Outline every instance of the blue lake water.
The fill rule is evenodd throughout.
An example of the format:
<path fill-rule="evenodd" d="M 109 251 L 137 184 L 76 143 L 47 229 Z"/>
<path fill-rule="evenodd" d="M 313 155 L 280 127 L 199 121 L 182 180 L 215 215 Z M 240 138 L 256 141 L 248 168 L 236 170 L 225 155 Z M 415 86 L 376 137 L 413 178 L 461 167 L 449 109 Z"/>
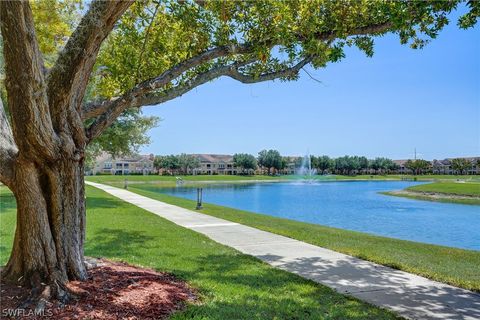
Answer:
<path fill-rule="evenodd" d="M 215 185 L 203 187 L 203 201 L 209 203 L 300 221 L 324 225 L 402 239 L 475 250 L 480 250 L 480 206 L 442 203 L 408 199 L 379 194 L 380 191 L 398 190 L 419 183 L 400 181 L 360 181 L 354 182 L 292 183 L 264 183 L 241 185 Z M 163 188 L 156 191 L 190 199 L 196 199 L 196 188 Z"/>

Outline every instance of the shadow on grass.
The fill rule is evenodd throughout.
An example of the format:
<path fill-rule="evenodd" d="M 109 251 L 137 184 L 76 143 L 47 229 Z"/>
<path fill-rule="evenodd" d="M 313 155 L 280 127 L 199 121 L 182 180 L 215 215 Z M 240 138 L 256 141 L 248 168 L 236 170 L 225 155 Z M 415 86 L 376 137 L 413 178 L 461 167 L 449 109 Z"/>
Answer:
<path fill-rule="evenodd" d="M 7 253 L 7 249 L 9 254 L 11 250 L 11 246 L 8 248 L 2 244 L 0 244 L 0 256 L 1 256 Z M 1 262 L 0 264 L 1 266 Z"/>
<path fill-rule="evenodd" d="M 88 256 L 124 257 L 138 253 L 138 249 L 147 244 L 154 239 L 154 237 L 148 236 L 141 232 L 128 230 L 107 228 L 101 228 L 86 242 L 85 253 Z"/>
<path fill-rule="evenodd" d="M 458 288 L 442 284 L 436 284 L 420 279 L 412 279 L 412 276 L 402 271 L 392 270 L 382 266 L 373 266 L 368 262 L 349 257 L 335 260 L 323 259 L 319 257 L 306 257 L 288 261 L 283 256 L 268 254 L 258 258 L 270 263 L 274 263 L 280 267 L 291 271 L 304 277 L 325 283 L 341 292 L 345 292 L 374 304 L 387 306 L 403 312 L 402 314 L 413 318 L 430 317 L 433 309 L 441 318 L 456 319 L 465 318 L 480 319 L 480 295 Z"/>
<path fill-rule="evenodd" d="M 87 197 L 87 209 L 91 209 L 110 208 L 115 208 L 120 206 L 122 202 L 116 199 L 112 198 L 90 196 Z"/>
<path fill-rule="evenodd" d="M 257 268 L 253 271 L 251 267 L 256 259 L 248 256 L 239 256 L 209 255 L 196 259 L 198 268 L 187 277 L 199 277 L 204 281 L 211 281 L 218 286 L 228 286 L 240 293 L 233 300 L 221 299 L 212 304 L 194 307 L 186 311 L 186 315 L 202 314 L 211 315 L 210 319 L 234 318 L 283 319 L 393 319 L 395 315 L 372 307 L 353 298 L 341 295 L 326 287 L 277 269 Z M 465 290 L 443 285 L 436 287 L 421 281 L 406 286 L 405 281 L 408 277 L 402 272 L 385 273 L 383 268 L 367 268 L 365 263 L 352 264 L 352 261 L 331 261 L 316 257 L 306 257 L 283 263 L 285 257 L 274 255 L 265 255 L 260 258 L 265 261 L 272 262 L 310 279 L 322 280 L 342 292 L 353 292 L 354 295 L 373 303 L 388 306 L 414 318 L 428 317 L 433 310 L 444 318 L 465 318 L 480 319 L 480 295 Z M 345 281 L 343 275 L 358 274 L 358 279 L 353 281 Z M 243 315 L 236 314 L 240 310 Z"/>
<path fill-rule="evenodd" d="M 174 261 L 176 275 L 192 284 L 200 290 L 202 303 L 188 305 L 187 309 L 174 315 L 172 319 L 311 319 L 396 319 L 391 313 L 370 306 L 355 299 L 341 295 L 326 287 L 281 270 L 270 268 L 253 257 L 233 252 L 223 254 L 193 251 L 187 234 L 187 246 L 181 241 L 171 245 L 163 237 L 146 236 L 145 232 L 115 228 L 99 228 L 88 239 L 86 249 L 86 255 L 142 261 L 146 259 L 156 261 L 152 267 L 156 267 L 158 271 L 164 271 L 164 263 L 169 260 Z M 168 230 L 165 236 L 168 238 Z"/>
<path fill-rule="evenodd" d="M 3 191 L 1 195 L 0 193 L 0 213 L 7 212 L 7 210 L 16 208 L 16 202 L 15 198 L 12 193 L 3 193 Z"/>
<path fill-rule="evenodd" d="M 194 280 L 212 284 L 216 287 L 226 288 L 223 296 L 218 296 L 218 289 L 205 292 L 202 287 L 202 293 L 210 297 L 211 303 L 191 306 L 177 318 L 189 318 L 197 316 L 206 316 L 210 319 L 368 319 L 397 319 L 393 314 L 377 308 L 372 307 L 353 298 L 342 295 L 329 288 L 281 270 L 266 267 L 255 258 L 244 255 L 218 255 L 212 254 L 194 259 L 196 266 L 195 270 L 184 274 L 187 280 Z"/>

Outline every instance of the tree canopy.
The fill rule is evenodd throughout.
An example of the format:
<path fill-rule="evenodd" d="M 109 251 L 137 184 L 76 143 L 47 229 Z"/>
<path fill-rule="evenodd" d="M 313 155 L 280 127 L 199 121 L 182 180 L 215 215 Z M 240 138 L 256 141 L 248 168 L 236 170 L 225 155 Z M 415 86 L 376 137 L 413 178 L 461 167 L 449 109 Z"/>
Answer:
<path fill-rule="evenodd" d="M 251 83 L 276 79 L 295 80 L 304 66 L 308 64 L 315 68 L 325 67 L 329 62 L 336 62 L 345 57 L 344 47 L 355 46 L 371 57 L 374 52 L 374 38 L 389 33 L 397 34 L 401 43 L 419 49 L 436 37 L 441 29 L 449 22 L 448 14 L 463 1 L 327 1 L 323 0 L 307 1 L 203 1 L 144 0 L 127 4 L 128 9 L 119 16 L 114 28 L 101 47 L 89 78 L 82 117 L 86 122 L 88 140 L 93 141 L 130 108 L 129 115 L 123 119 L 122 131 L 132 127 L 125 124 L 139 106 L 159 104 L 179 96 L 204 83 L 222 76 L 227 76 L 245 83 Z M 60 51 L 66 52 L 59 61 L 68 55 L 68 46 L 78 40 L 73 31 L 83 24 L 88 27 L 89 14 L 102 14 L 103 6 L 96 2 L 41 0 L 31 3 L 38 41 L 47 68 L 53 67 Z M 467 1 L 468 11 L 456 21 L 460 28 L 469 28 L 477 22 L 480 6 L 478 1 Z M 137 114 L 133 120 L 142 122 L 144 129 L 156 125 L 156 119 L 146 119 Z M 147 142 L 137 137 L 130 143 L 120 145 L 116 151 L 131 150 L 131 146 Z M 112 147 L 112 139 L 96 140 L 96 144 L 110 151 Z M 110 137 L 119 131 L 113 130 Z"/>
<path fill-rule="evenodd" d="M 168 171 L 173 174 L 174 172 L 180 168 L 180 163 L 179 165 L 178 157 L 174 155 L 169 155 L 165 156 L 156 156 L 154 160 L 154 167 L 157 169 L 163 169 Z"/>
<path fill-rule="evenodd" d="M 279 170 L 283 168 L 284 163 L 283 159 L 279 152 L 279 151 L 271 149 L 269 150 L 263 150 L 259 152 L 258 157 L 258 165 L 267 169 L 268 173 L 271 173 L 271 169 Z"/>
<path fill-rule="evenodd" d="M 222 76 L 227 76 L 242 82 L 249 83 L 276 79 L 295 80 L 303 67 L 308 64 L 315 68 L 325 67 L 329 62 L 336 62 L 345 57 L 344 50 L 345 46 L 355 46 L 371 57 L 374 52 L 374 38 L 390 32 L 398 35 L 401 43 L 420 48 L 437 36 L 438 32 L 449 22 L 448 15 L 461 1 L 428 1 L 422 2 L 400 1 L 226 1 L 193 1 L 147 0 L 133 3 L 121 17 L 113 30 L 102 46 L 89 80 L 89 87 L 95 87 L 85 102 L 83 119 L 93 119 L 87 124 L 89 139 L 96 138 L 128 108 L 159 104 L 179 96 L 204 83 Z M 37 32 L 44 55 L 52 55 L 57 50 L 62 48 L 79 19 L 81 2 L 72 0 L 58 3 L 53 0 L 41 0 L 33 8 L 40 26 L 53 22 L 54 28 L 42 28 Z M 468 4 L 470 10 L 456 22 L 462 28 L 471 27 L 478 19 L 479 3 L 471 0 Z M 52 15 L 45 15 L 45 7 L 56 9 Z"/>
<path fill-rule="evenodd" d="M 423 159 L 418 159 L 410 160 L 410 159 L 405 162 L 405 167 L 413 172 L 415 175 L 423 172 L 430 168 L 430 162 Z"/>
<path fill-rule="evenodd" d="M 342 1 L 326 0 L 292 1 L 252 0 L 244 1 L 192 0 L 89 1 L 83 4 L 74 0 L 40 0 L 31 4 L 26 1 L 0 1 L 0 23 L 2 39 L 0 122 L 0 180 L 14 192 L 17 202 L 17 226 L 12 254 L 2 274 L 6 278 L 29 283 L 35 287 L 43 283 L 51 285 L 46 291 L 60 299 L 66 299 L 65 284 L 68 279 L 85 279 L 87 274 L 83 259 L 83 247 L 85 232 L 85 194 L 83 178 L 86 148 L 109 130 L 119 130 L 103 141 L 112 147 L 121 140 L 112 141 L 113 137 L 131 126 L 121 127 L 122 118 L 136 113 L 141 106 L 157 105 L 178 97 L 201 85 L 220 77 L 228 77 L 243 83 L 253 83 L 278 79 L 284 81 L 297 79 L 304 66 L 322 68 L 345 57 L 345 46 L 355 46 L 371 57 L 374 52 L 374 39 L 388 33 L 397 34 L 401 43 L 420 49 L 449 22 L 449 13 L 463 1 L 382 1 L 360 0 Z M 467 1 L 467 12 L 456 21 L 460 28 L 468 28 L 476 24 L 480 10 L 480 1 Z M 280 169 L 284 163 L 277 151 L 265 151 L 263 166 Z M 185 156 L 179 160 L 180 167 L 187 171 L 196 166 Z"/>
<path fill-rule="evenodd" d="M 38 0 L 31 3 L 33 17 L 40 49 L 43 55 L 46 68 L 50 68 L 54 65 L 59 53 L 65 45 L 81 18 L 81 13 L 85 8 L 82 0 Z M 159 121 L 158 117 L 143 116 L 140 110 L 136 109 L 128 109 L 120 115 L 118 119 L 98 137 L 89 144 L 86 155 L 86 165 L 91 167 L 95 158 L 103 151 L 115 156 L 132 154 L 138 151 L 139 147 L 151 143 L 147 131 L 157 125 Z M 100 89 L 95 81 L 90 81 L 86 91 L 85 100 L 89 101 L 96 97 Z M 6 103 L 6 94 L 3 82 L 5 72 L 4 68 L 3 55 L 0 55 L 0 88 L 2 98 Z M 0 36 L 0 50 L 3 51 L 3 43 Z M 87 121 L 87 125 L 92 121 Z"/>
<path fill-rule="evenodd" d="M 451 162 L 452 169 L 460 173 L 460 174 L 464 174 L 467 170 L 473 167 L 473 165 L 472 161 L 469 160 L 464 158 L 454 158 L 456 159 L 452 159 Z"/>
<path fill-rule="evenodd" d="M 192 155 L 188 155 L 184 153 L 181 154 L 177 156 L 179 168 L 180 168 L 182 174 L 187 174 L 191 173 L 191 170 L 200 167 L 200 161 L 196 156 Z"/>
<path fill-rule="evenodd" d="M 253 171 L 257 168 L 257 160 L 253 155 L 244 153 L 236 153 L 238 154 L 234 154 L 233 159 L 234 164 L 239 170 L 240 168 L 240 173 L 244 174 L 245 173 L 249 173 Z"/>

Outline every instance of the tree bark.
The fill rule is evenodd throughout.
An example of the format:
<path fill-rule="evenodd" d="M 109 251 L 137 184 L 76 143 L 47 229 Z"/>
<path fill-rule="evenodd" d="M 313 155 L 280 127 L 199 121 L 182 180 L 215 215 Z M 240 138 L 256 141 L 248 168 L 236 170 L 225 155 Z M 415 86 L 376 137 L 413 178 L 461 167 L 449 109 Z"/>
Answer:
<path fill-rule="evenodd" d="M 83 256 L 83 245 L 85 237 L 85 200 L 83 172 L 86 137 L 79 107 L 84 95 L 86 84 L 101 43 L 112 29 L 116 21 L 132 2 L 94 1 L 76 31 L 72 36 L 49 77 L 45 78 L 43 60 L 36 37 L 32 14 L 28 1 L 0 1 L 0 25 L 3 39 L 6 76 L 5 80 L 11 121 L 7 117 L 2 102 L 0 102 L 0 180 L 12 190 L 17 202 L 17 223 L 11 255 L 1 277 L 17 284 L 33 287 L 31 302 L 39 306 L 36 297 L 41 291 L 39 298 L 67 300 L 69 295 L 65 285 L 68 280 L 82 280 L 87 277 Z"/>
<path fill-rule="evenodd" d="M 82 280 L 86 278 L 86 271 L 83 259 L 83 246 L 85 235 L 85 201 L 83 177 L 83 160 L 78 161 L 63 159 L 53 164 L 46 165 L 42 163 L 32 161 L 23 157 L 18 157 L 15 167 L 15 181 L 13 191 L 17 201 L 17 223 L 12 253 L 2 275 L 5 279 L 18 284 L 36 288 L 41 287 L 45 284 L 51 287 L 51 295 L 55 298 L 62 300 L 66 297 L 64 284 L 69 280 Z"/>

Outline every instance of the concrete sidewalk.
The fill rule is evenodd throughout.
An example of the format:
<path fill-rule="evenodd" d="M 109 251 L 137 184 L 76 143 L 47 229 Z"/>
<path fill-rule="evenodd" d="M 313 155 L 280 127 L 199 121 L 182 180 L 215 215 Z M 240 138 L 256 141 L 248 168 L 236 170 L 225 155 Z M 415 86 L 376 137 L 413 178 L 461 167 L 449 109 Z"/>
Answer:
<path fill-rule="evenodd" d="M 342 293 L 348 294 L 378 306 L 390 309 L 407 318 L 416 319 L 480 319 L 480 294 L 434 281 L 415 275 L 386 267 L 289 238 L 196 212 L 171 205 L 118 188 L 86 181 L 86 184 L 96 187 L 109 193 L 114 196 L 182 226 L 203 234 L 215 241 L 256 257 L 275 267 L 294 273 L 332 288 Z"/>

